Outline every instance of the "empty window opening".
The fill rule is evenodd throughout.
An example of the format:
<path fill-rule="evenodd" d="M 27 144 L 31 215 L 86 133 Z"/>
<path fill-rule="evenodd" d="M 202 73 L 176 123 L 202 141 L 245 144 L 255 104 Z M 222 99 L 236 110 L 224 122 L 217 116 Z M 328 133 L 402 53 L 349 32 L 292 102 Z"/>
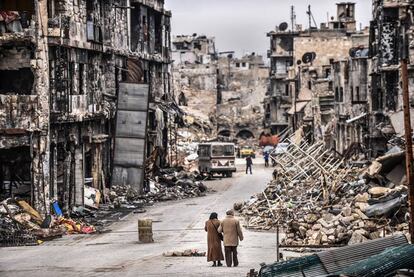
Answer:
<path fill-rule="evenodd" d="M 30 147 L 26 146 L 22 146 L 20 147 L 0 150 L 0 201 L 12 197 L 17 197 L 25 200 L 30 203 L 31 201 L 31 164 Z"/>
<path fill-rule="evenodd" d="M 31 95 L 34 82 L 34 77 L 33 73 L 30 68 L 23 68 L 16 70 L 0 70 L 0 94 L 13 95 Z"/>

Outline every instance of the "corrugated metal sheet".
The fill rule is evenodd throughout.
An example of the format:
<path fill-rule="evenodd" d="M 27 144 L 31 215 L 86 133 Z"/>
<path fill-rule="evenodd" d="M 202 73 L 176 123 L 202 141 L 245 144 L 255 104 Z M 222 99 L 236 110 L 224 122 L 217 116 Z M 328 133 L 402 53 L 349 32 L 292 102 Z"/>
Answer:
<path fill-rule="evenodd" d="M 119 110 L 117 117 L 117 126 L 116 135 L 117 137 L 134 138 L 138 138 L 145 139 L 145 134 L 147 114 L 146 112 L 136 111 L 125 111 Z"/>
<path fill-rule="evenodd" d="M 403 246 L 407 245 L 407 238 L 402 234 L 374 240 L 368 241 L 360 244 L 343 247 L 321 252 L 313 255 L 292 260 L 263 266 L 260 271 L 260 277 L 277 277 L 281 276 L 286 277 L 303 276 L 307 277 L 322 276 L 332 276 L 328 274 L 336 275 L 343 270 L 368 258 L 380 254 L 385 250 L 395 247 Z M 382 275 L 368 275 L 371 276 L 384 276 Z M 355 275 L 359 277 L 364 275 Z"/>
<path fill-rule="evenodd" d="M 322 252 L 317 254 L 323 264 L 329 273 L 334 273 L 338 272 L 351 265 L 366 258 L 380 253 L 388 248 L 402 245 L 407 244 L 407 238 L 403 235 L 397 235 L 380 239 L 372 240 L 359 244 L 344 247 L 327 251 Z"/>
<path fill-rule="evenodd" d="M 315 255 L 303 257 L 289 261 L 282 262 L 264 266 L 261 268 L 259 276 L 264 277 L 271 277 L 275 276 L 288 277 L 307 276 L 314 277 L 323 275 L 327 274 L 323 267 L 319 257 Z"/>
<path fill-rule="evenodd" d="M 143 167 L 145 154 L 146 125 L 147 119 L 149 86 L 144 84 L 124 83 L 120 83 L 119 87 L 118 104 L 117 118 L 115 142 L 114 165 L 112 180 L 112 185 L 130 185 L 140 190 L 142 189 L 144 171 Z"/>
<path fill-rule="evenodd" d="M 414 245 L 404 244 L 406 245 L 390 248 L 389 248 L 381 253 L 359 262 L 347 268 L 339 273 L 348 276 L 368 277 L 385 276 L 390 276 L 391 273 L 394 277 L 394 273 L 399 269 L 414 269 Z"/>

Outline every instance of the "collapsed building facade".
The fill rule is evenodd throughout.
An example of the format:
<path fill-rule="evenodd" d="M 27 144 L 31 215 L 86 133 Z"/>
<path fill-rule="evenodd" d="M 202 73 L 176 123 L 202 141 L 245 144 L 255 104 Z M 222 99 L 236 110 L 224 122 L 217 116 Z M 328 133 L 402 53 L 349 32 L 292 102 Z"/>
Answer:
<path fill-rule="evenodd" d="M 202 130 L 211 138 L 218 136 L 222 137 L 247 139 L 258 137 L 263 128 L 255 122 L 262 120 L 262 107 L 261 102 L 264 96 L 267 80 L 267 69 L 264 65 L 263 58 L 253 53 L 239 58 L 234 57 L 234 51 L 218 52 L 215 47 L 215 38 L 195 34 L 191 36 L 180 35 L 173 38 L 174 84 L 178 103 L 191 114 L 197 114 L 198 119 L 209 120 L 213 126 L 214 130 Z"/>
<path fill-rule="evenodd" d="M 373 1 L 374 18 L 370 28 L 356 31 L 355 10 L 355 3 L 345 2 L 337 4 L 337 18 L 322 24 L 319 29 L 313 28 L 302 31 L 300 27 L 286 32 L 286 26 L 282 26 L 284 30 L 277 30 L 268 34 L 271 39 L 271 49 L 269 55 L 271 62 L 270 78 L 271 82 L 265 102 L 265 118 L 263 125 L 276 135 L 286 129 L 300 130 L 309 141 L 323 140 L 328 149 L 332 149 L 341 155 L 348 156 L 354 153 L 363 153 L 368 158 L 374 158 L 386 152 L 388 148 L 387 142 L 394 134 L 403 135 L 402 95 L 399 69 L 400 49 L 404 48 L 402 43 L 411 44 L 403 38 L 404 28 L 409 31 L 412 23 L 412 4 L 408 5 L 407 1 Z M 410 88 L 412 84 L 412 73 L 409 72 Z"/>
<path fill-rule="evenodd" d="M 234 57 L 230 55 L 223 56 L 219 58 L 218 90 L 217 121 L 217 128 L 219 136 L 234 138 L 240 140 L 257 140 L 263 131 L 262 125 L 256 123 L 263 121 L 263 107 L 262 102 L 266 92 L 267 82 L 268 67 L 264 65 L 263 57 L 252 53 L 239 58 Z"/>
<path fill-rule="evenodd" d="M 173 105 L 170 46 L 170 12 L 164 10 L 164 0 L 143 1 L 139 0 L 82 0 L 74 2 L 60 0 L 38 1 L 1 1 L 0 6 L 0 53 L 1 135 L 0 154 L 1 158 L 0 179 L 2 197 L 17 196 L 27 198 L 40 213 L 48 213 L 52 202 L 57 201 L 66 213 L 74 206 L 85 205 L 87 188 L 94 188 L 94 201 L 102 200 L 111 184 L 128 184 L 142 190 L 145 158 L 157 147 L 166 153 L 168 145 L 168 120 L 176 114 Z M 158 159 L 161 165 L 165 156 Z"/>

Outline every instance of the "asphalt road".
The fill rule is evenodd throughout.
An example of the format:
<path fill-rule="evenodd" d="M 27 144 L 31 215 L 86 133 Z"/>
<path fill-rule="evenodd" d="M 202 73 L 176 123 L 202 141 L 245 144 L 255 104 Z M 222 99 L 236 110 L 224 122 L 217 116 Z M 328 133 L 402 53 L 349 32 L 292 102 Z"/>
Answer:
<path fill-rule="evenodd" d="M 171 251 L 182 251 L 188 249 L 197 249 L 201 251 L 206 251 L 206 234 L 204 230 L 204 223 L 208 218 L 210 213 L 214 211 L 223 217 L 227 209 L 232 207 L 235 202 L 248 200 L 251 195 L 264 189 L 267 183 L 271 178 L 272 169 L 265 169 L 260 159 L 256 159 L 252 175 L 244 175 L 242 161 L 238 162 L 240 169 L 232 178 L 210 181 L 205 183 L 215 191 L 203 197 L 171 202 L 161 203 L 147 209 L 147 214 L 131 214 L 111 226 L 111 232 L 103 234 L 66 236 L 60 239 L 45 243 L 39 246 L 30 247 L 0 248 L 0 276 L 158 276 L 244 276 L 252 268 L 258 269 L 261 262 L 269 263 L 275 261 L 275 234 L 271 233 L 244 231 L 245 237 L 239 248 L 239 255 L 240 265 L 236 268 L 219 267 L 214 268 L 206 261 L 206 257 L 163 257 L 163 253 Z M 154 220 L 153 229 L 155 242 L 151 244 L 138 244 L 137 223 L 139 218 L 150 218 Z"/>

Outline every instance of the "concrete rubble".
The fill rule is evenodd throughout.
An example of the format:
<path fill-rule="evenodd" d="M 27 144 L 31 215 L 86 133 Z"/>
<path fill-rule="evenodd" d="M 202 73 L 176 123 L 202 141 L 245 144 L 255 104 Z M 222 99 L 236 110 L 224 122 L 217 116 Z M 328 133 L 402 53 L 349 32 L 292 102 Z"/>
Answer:
<path fill-rule="evenodd" d="M 144 194 L 141 194 L 131 186 L 114 186 L 110 192 L 109 197 L 115 207 L 130 207 L 134 208 L 156 202 L 175 200 L 187 198 L 204 196 L 207 191 L 207 187 L 201 182 L 202 178 L 198 173 L 190 173 L 183 170 L 175 169 L 166 169 L 161 171 L 159 175 L 149 180 L 148 188 Z"/>
<path fill-rule="evenodd" d="M 408 233 L 407 188 L 404 184 L 404 171 L 400 177 L 398 183 L 392 182 L 389 173 L 402 165 L 404 156 L 402 151 L 386 155 L 375 160 L 370 165 L 356 166 L 343 160 L 337 160 L 331 152 L 325 151 L 322 144 L 308 145 L 304 143 L 297 145 L 291 142 L 287 152 L 276 157 L 277 165 L 274 174 L 274 178 L 263 193 L 255 195 L 247 203 L 237 203 L 233 206 L 246 218 L 246 227 L 261 230 L 271 230 L 278 226 L 287 234 L 282 244 L 286 246 L 327 246 L 353 244 L 401 232 Z"/>

